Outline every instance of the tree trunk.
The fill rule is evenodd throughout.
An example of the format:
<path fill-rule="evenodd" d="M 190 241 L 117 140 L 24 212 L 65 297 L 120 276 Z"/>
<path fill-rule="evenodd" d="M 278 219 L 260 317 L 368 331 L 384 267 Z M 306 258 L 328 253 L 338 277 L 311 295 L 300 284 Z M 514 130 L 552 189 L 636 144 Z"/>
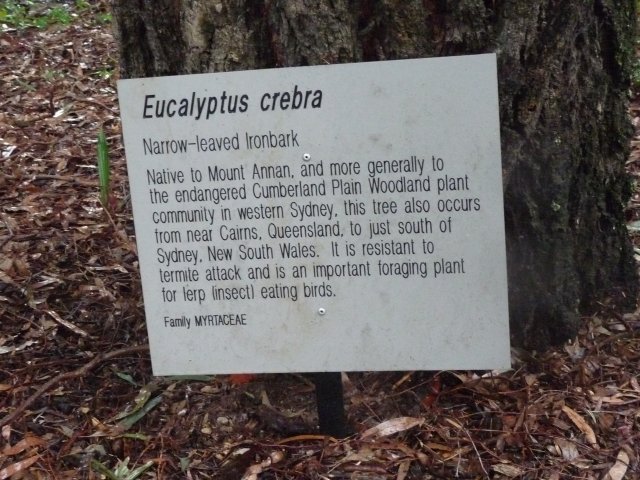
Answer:
<path fill-rule="evenodd" d="M 122 78 L 152 76 L 494 52 L 498 55 L 501 126 L 509 277 L 510 318 L 514 343 L 529 348 L 542 348 L 573 336 L 578 328 L 580 316 L 596 302 L 614 294 L 629 306 L 634 305 L 637 291 L 636 271 L 625 225 L 624 206 L 630 194 L 630 182 L 624 170 L 631 132 L 626 113 L 628 80 L 633 51 L 635 0 L 585 0 L 577 3 L 558 0 L 331 0 L 113 0 L 116 35 L 119 40 Z"/>

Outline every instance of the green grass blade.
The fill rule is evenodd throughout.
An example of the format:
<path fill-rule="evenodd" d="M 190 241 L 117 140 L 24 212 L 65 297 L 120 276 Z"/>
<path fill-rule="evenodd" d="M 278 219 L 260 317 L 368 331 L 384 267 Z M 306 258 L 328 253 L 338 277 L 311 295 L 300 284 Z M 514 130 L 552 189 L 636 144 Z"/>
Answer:
<path fill-rule="evenodd" d="M 109 480 L 120 480 L 115 474 L 100 462 L 94 459 L 92 460 L 91 461 L 91 466 L 94 470 L 103 475 Z"/>
<path fill-rule="evenodd" d="M 148 461 L 147 463 L 129 472 L 127 476 L 126 475 L 125 480 L 135 480 L 139 478 L 145 471 L 151 467 L 154 463 L 153 461 Z"/>
<path fill-rule="evenodd" d="M 150 400 L 140 408 L 136 410 L 126 417 L 119 422 L 117 426 L 119 430 L 123 432 L 129 429 L 162 401 L 162 396 L 160 395 Z"/>
<path fill-rule="evenodd" d="M 100 189 L 100 200 L 103 206 L 107 209 L 110 185 L 110 164 L 107 144 L 105 135 L 103 130 L 101 129 L 98 135 L 97 151 L 98 161 L 98 169 Z"/>

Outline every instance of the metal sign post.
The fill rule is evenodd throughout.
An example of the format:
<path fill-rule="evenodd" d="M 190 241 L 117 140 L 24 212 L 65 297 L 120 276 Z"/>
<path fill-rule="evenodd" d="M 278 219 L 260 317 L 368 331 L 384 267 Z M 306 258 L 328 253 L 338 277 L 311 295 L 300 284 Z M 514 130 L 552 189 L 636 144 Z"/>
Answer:
<path fill-rule="evenodd" d="M 323 434 L 338 438 L 343 438 L 351 434 L 350 430 L 346 423 L 346 419 L 344 407 L 343 386 L 340 372 L 325 372 L 321 373 L 313 373 L 312 380 L 315 385 L 318 416 L 319 431 Z"/>

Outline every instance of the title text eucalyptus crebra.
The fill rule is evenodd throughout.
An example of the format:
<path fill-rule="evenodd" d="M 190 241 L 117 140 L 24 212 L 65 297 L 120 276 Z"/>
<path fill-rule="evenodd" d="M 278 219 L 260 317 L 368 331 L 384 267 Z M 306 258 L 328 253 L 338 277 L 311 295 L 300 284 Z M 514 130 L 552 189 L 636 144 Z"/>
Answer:
<path fill-rule="evenodd" d="M 203 119 L 208 120 L 215 115 L 243 113 L 249 111 L 253 101 L 248 94 L 230 94 L 225 90 L 220 95 L 204 96 L 192 91 L 191 96 L 179 98 L 165 98 L 155 94 L 145 94 L 142 109 L 142 119 L 185 117 L 199 120 Z M 322 107 L 323 91 L 318 89 L 305 89 L 295 85 L 291 89 L 283 91 L 266 92 L 261 95 L 257 104 L 260 111 L 289 111 L 313 109 L 318 109 Z"/>

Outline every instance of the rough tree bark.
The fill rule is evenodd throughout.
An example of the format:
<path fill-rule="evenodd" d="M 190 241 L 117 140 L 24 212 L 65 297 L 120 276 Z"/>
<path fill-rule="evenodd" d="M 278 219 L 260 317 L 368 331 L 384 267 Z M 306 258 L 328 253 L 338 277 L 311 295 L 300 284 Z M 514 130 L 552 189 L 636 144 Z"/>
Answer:
<path fill-rule="evenodd" d="M 479 53 L 498 53 L 501 126 L 510 291 L 510 312 L 514 344 L 538 349 L 575 335 L 581 315 L 597 301 L 614 294 L 633 306 L 637 291 L 636 271 L 624 221 L 624 206 L 630 194 L 630 183 L 624 172 L 630 129 L 626 114 L 627 92 L 635 19 L 635 0 L 585 0 L 578 2 L 555 0 L 184 0 L 113 0 L 116 35 L 119 41 L 122 77 L 137 77 Z"/>

